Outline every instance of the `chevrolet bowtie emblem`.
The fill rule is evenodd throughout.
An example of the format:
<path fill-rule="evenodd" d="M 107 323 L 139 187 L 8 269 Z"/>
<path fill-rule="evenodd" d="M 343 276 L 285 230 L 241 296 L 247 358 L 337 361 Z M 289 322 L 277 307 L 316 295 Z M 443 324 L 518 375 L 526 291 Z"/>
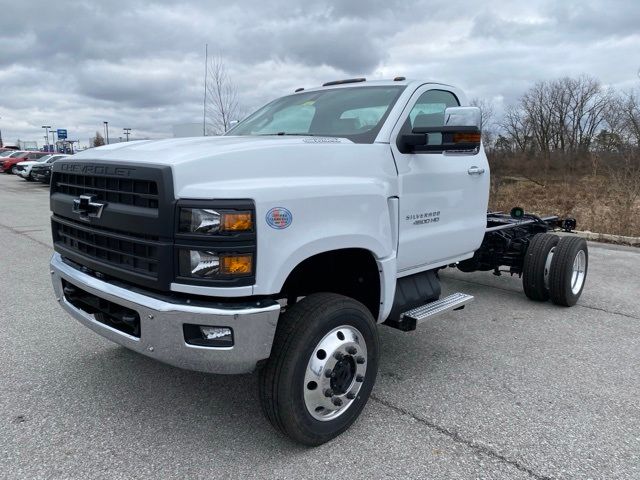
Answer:
<path fill-rule="evenodd" d="M 90 221 L 90 218 L 100 218 L 103 209 L 106 203 L 101 203 L 97 201 L 97 195 L 81 195 L 80 197 L 73 200 L 73 212 L 79 214 L 81 220 Z"/>

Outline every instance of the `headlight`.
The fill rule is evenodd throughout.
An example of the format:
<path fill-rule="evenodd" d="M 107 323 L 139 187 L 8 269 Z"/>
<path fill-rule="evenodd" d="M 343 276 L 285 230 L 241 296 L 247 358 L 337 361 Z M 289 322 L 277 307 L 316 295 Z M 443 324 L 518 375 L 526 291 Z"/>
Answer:
<path fill-rule="evenodd" d="M 180 276 L 203 279 L 228 278 L 253 274 L 253 254 L 219 254 L 213 251 L 203 250 L 181 249 L 179 253 L 179 266 Z"/>
<path fill-rule="evenodd" d="M 253 230 L 253 221 L 251 212 L 247 211 L 237 211 L 229 212 L 203 208 L 180 208 L 179 233 L 214 234 L 222 232 L 245 232 Z"/>

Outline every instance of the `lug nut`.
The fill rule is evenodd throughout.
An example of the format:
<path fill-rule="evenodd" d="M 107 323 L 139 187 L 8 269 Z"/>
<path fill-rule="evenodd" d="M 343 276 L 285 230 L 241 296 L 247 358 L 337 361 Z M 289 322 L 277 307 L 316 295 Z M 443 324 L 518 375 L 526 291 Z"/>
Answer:
<path fill-rule="evenodd" d="M 343 359 L 344 355 L 340 352 L 338 351 L 334 353 L 334 358 L 339 361 Z"/>
<path fill-rule="evenodd" d="M 355 393 L 351 392 L 350 392 L 346 394 L 346 398 L 352 400 L 356 397 Z"/>
<path fill-rule="evenodd" d="M 356 382 L 362 383 L 364 380 L 364 376 L 359 374 L 356 377 Z"/>
<path fill-rule="evenodd" d="M 328 370 L 325 370 L 324 374 L 326 378 L 331 378 L 333 374 L 331 369 L 326 369 Z"/>
<path fill-rule="evenodd" d="M 342 406 L 343 403 L 341 399 L 337 397 L 335 397 L 332 399 L 332 403 L 336 406 Z"/>
<path fill-rule="evenodd" d="M 358 356 L 356 359 L 356 363 L 359 364 L 364 364 L 365 362 L 365 358 L 362 356 Z"/>
<path fill-rule="evenodd" d="M 327 389 L 325 389 L 324 392 L 325 397 L 329 398 L 333 396 L 333 390 L 329 388 Z"/>
<path fill-rule="evenodd" d="M 353 355 L 354 355 L 358 352 L 357 351 L 356 347 L 352 346 L 349 346 L 346 350 L 348 354 Z"/>

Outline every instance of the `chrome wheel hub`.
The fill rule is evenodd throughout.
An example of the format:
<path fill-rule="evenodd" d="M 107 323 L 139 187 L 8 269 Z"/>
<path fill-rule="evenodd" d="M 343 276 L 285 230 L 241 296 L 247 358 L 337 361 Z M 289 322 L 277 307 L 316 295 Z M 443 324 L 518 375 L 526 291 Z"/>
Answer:
<path fill-rule="evenodd" d="M 366 344 L 362 335 L 355 327 L 344 325 L 336 328 L 327 333 L 314 349 L 307 366 L 303 385 L 305 406 L 313 418 L 322 421 L 333 420 L 346 411 L 353 403 L 357 397 L 365 378 L 367 363 L 367 351 Z"/>
<path fill-rule="evenodd" d="M 549 290 L 549 274 L 553 257 L 555 250 L 556 247 L 553 247 L 549 252 L 546 259 L 544 269 L 544 284 L 546 289 Z"/>
<path fill-rule="evenodd" d="M 586 275 L 586 255 L 584 250 L 579 250 L 574 260 L 572 269 L 571 284 L 571 290 L 574 295 L 578 294 L 582 288 Z"/>

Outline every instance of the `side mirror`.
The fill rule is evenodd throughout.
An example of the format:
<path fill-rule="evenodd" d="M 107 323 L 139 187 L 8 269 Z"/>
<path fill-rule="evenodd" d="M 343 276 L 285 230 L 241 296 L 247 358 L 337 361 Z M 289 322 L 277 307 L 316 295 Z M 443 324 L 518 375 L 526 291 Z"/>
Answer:
<path fill-rule="evenodd" d="M 414 152 L 418 146 L 419 147 L 426 146 L 428 142 L 428 135 L 425 133 L 409 133 L 400 135 L 398 143 L 398 149 L 401 153 L 405 154 Z"/>
<path fill-rule="evenodd" d="M 482 122 L 481 111 L 479 107 L 451 107 L 444 110 L 444 126 L 425 126 L 415 125 L 411 134 L 404 134 L 399 137 L 398 148 L 401 153 L 422 152 L 435 152 L 452 151 L 470 153 L 476 153 L 480 147 Z"/>
<path fill-rule="evenodd" d="M 477 107 L 451 107 L 445 109 L 444 118 L 445 116 L 445 126 L 450 127 L 474 127 L 479 132 L 481 132 L 482 124 L 482 120 L 481 109 Z"/>

